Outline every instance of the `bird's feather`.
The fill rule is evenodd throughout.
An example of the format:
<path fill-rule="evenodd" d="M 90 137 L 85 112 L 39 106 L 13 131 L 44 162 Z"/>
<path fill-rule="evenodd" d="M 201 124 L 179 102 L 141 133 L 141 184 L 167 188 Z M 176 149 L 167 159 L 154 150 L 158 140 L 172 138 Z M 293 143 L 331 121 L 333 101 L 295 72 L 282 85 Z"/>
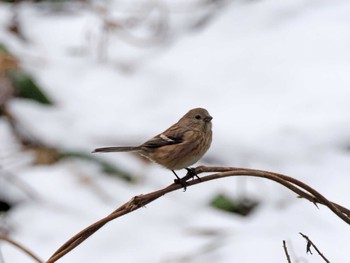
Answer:
<path fill-rule="evenodd" d="M 158 148 L 163 146 L 177 144 L 182 142 L 182 136 L 176 136 L 178 137 L 171 136 L 167 136 L 163 134 L 161 134 L 154 137 L 148 141 L 143 144 L 142 147 L 153 148 Z"/>

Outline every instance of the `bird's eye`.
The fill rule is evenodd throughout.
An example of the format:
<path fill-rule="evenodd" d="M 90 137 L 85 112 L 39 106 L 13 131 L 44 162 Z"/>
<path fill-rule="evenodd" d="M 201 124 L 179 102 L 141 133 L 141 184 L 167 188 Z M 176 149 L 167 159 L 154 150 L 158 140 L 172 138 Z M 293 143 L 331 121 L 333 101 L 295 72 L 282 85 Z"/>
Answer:
<path fill-rule="evenodd" d="M 196 115 L 195 117 L 197 120 L 201 119 L 201 116 L 200 115 Z"/>

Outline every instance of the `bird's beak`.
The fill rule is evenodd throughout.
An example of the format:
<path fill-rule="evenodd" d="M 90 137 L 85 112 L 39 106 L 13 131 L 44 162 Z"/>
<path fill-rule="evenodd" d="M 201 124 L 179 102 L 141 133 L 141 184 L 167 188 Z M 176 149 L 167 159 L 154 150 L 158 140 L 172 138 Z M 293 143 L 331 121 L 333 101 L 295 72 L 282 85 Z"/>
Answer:
<path fill-rule="evenodd" d="M 205 122 L 209 122 L 214 118 L 211 116 L 206 116 L 204 119 Z"/>

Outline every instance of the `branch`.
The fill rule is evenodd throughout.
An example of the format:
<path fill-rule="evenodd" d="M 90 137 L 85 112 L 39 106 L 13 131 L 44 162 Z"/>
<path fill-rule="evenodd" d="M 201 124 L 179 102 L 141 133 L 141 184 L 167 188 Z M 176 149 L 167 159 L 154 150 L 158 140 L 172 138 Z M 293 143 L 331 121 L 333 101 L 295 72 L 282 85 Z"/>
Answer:
<path fill-rule="evenodd" d="M 0 240 L 2 240 L 12 245 L 20 250 L 33 259 L 35 262 L 40 263 L 44 263 L 44 261 L 40 259 L 29 250 L 20 244 L 14 241 L 7 237 L 0 235 Z"/>
<path fill-rule="evenodd" d="M 283 247 L 287 260 L 288 263 L 291 263 L 290 255 L 289 255 L 287 247 L 286 242 L 287 241 L 283 240 Z"/>
<path fill-rule="evenodd" d="M 311 246 L 312 246 L 322 258 L 325 262 L 330 263 L 330 262 L 320 251 L 316 246 L 308 237 L 309 236 L 307 236 L 300 232 L 299 234 L 304 238 L 305 238 L 307 242 L 306 251 L 306 252 L 311 254 L 312 256 L 311 248 L 310 250 Z"/>
<path fill-rule="evenodd" d="M 345 222 L 350 225 L 350 210 L 330 201 L 311 187 L 294 178 L 280 174 L 259 170 L 241 168 L 227 167 L 213 167 L 199 166 L 194 169 L 195 174 L 208 173 L 213 173 L 200 178 L 187 181 L 194 175 L 189 173 L 180 181 L 186 181 L 186 185 L 190 186 L 221 178 L 233 176 L 248 176 L 265 178 L 281 184 L 297 194 L 301 198 L 305 198 L 316 205 L 321 204 L 326 206 Z M 71 238 L 56 251 L 46 263 L 51 263 L 55 262 L 80 244 L 97 231 L 107 223 L 119 217 L 123 216 L 144 206 L 166 194 L 182 188 L 183 186 L 180 184 L 173 183 L 166 188 L 143 195 L 139 195 L 134 197 L 107 216 L 81 231 Z"/>

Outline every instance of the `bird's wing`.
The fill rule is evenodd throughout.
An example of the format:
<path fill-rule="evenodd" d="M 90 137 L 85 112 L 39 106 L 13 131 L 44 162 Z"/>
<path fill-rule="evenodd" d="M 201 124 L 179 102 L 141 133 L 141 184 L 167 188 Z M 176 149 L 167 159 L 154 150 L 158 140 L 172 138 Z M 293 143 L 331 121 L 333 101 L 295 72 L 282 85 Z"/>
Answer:
<path fill-rule="evenodd" d="M 164 132 L 154 137 L 143 144 L 142 147 L 153 148 L 157 148 L 168 145 L 178 144 L 182 142 L 184 134 L 179 132 L 179 128 L 178 130 L 177 127 L 172 127 L 170 128 Z"/>

